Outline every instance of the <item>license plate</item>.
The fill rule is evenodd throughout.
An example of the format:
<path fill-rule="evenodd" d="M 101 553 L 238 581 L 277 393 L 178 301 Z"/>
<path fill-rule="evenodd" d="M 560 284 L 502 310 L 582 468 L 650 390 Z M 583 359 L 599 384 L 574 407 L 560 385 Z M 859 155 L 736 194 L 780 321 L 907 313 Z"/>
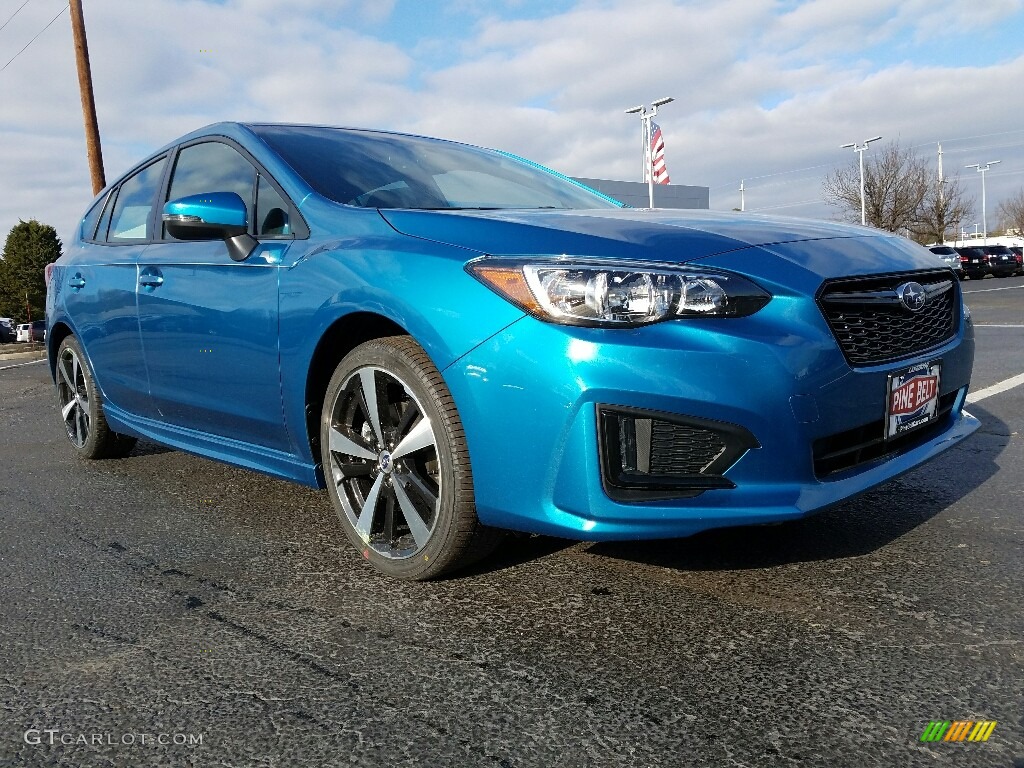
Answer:
<path fill-rule="evenodd" d="M 888 376 L 885 439 L 891 439 L 926 425 L 936 418 L 938 412 L 941 360 L 930 363 L 920 364 L 898 373 L 892 374 Z"/>

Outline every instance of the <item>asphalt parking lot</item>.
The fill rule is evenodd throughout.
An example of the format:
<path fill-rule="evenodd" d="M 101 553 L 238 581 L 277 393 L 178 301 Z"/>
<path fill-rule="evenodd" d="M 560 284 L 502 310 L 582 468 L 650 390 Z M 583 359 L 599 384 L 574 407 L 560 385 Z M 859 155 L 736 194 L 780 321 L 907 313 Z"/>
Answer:
<path fill-rule="evenodd" d="M 1024 373 L 1024 277 L 964 282 L 979 337 L 970 409 L 984 424 L 972 438 L 925 467 L 816 517 L 779 526 L 710 532 L 685 540 L 614 545 L 575 543 L 542 537 L 512 539 L 484 566 L 449 581 L 399 584 L 379 576 L 350 552 L 325 494 L 145 443 L 128 459 L 90 464 L 76 459 L 66 444 L 45 364 L 0 358 L 0 766 L 574 766 L 1024 766 L 1024 384 L 999 391 L 998 385 Z M 923 729 L 936 720 L 997 722 L 986 742 L 921 742 Z"/>

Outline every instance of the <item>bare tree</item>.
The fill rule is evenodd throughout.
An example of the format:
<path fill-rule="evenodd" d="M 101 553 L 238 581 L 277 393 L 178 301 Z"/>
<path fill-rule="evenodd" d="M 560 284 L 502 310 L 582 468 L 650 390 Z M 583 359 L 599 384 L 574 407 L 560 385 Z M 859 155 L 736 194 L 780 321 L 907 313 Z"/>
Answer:
<path fill-rule="evenodd" d="M 866 157 L 864 165 L 864 177 L 866 224 L 892 232 L 913 230 L 920 216 L 921 208 L 927 192 L 930 173 L 927 162 L 916 156 L 912 150 L 903 148 L 897 140 L 884 146 L 880 151 Z M 829 175 L 824 182 L 825 201 L 841 209 L 845 218 L 859 222 L 861 209 L 859 161 L 855 159 L 851 164 Z"/>
<path fill-rule="evenodd" d="M 998 213 L 1004 226 L 1007 230 L 1016 228 L 1018 235 L 1024 235 L 1024 188 L 1011 197 L 1001 202 L 998 208 Z"/>
<path fill-rule="evenodd" d="M 911 228 L 912 237 L 923 244 L 944 243 L 947 232 L 951 231 L 955 234 L 973 209 L 975 200 L 967 197 L 958 175 L 940 181 L 934 177 L 926 190 L 916 222 Z"/>

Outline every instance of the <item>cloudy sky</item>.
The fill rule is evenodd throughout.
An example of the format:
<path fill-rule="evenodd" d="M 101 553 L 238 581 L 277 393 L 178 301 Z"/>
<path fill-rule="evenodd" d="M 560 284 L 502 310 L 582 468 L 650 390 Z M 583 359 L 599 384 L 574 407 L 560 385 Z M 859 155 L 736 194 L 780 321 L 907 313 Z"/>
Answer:
<path fill-rule="evenodd" d="M 667 95 L 677 99 L 660 112 L 672 182 L 710 187 L 712 209 L 738 208 L 740 179 L 746 179 L 746 209 L 827 218 L 838 214 L 822 202 L 822 180 L 831 170 L 856 158 L 838 145 L 882 134 L 934 159 L 941 141 L 946 174 L 959 172 L 980 213 L 980 177 L 967 164 L 1001 159 L 988 175 L 989 226 L 998 202 L 1024 186 L 1024 0 L 718 0 L 714 3 L 651 0 L 83 0 L 107 178 L 111 181 L 144 155 L 195 127 L 224 119 L 310 122 L 411 131 L 506 149 L 576 176 L 639 180 L 639 120 L 622 110 Z M 0 0 L 0 237 L 22 218 L 52 223 L 66 239 L 91 196 L 68 12 L 62 0 Z"/>

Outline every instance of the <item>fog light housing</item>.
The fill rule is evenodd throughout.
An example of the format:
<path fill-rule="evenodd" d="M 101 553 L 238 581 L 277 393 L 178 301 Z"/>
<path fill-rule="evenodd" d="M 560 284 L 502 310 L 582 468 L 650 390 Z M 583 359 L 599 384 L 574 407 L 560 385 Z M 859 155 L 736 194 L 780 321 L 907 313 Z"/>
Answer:
<path fill-rule="evenodd" d="M 610 498 L 619 501 L 642 501 L 692 497 L 712 489 L 731 489 L 737 486 L 723 475 L 747 450 L 760 447 L 753 435 L 743 427 L 730 423 L 656 411 L 598 404 L 597 415 L 602 485 Z"/>

